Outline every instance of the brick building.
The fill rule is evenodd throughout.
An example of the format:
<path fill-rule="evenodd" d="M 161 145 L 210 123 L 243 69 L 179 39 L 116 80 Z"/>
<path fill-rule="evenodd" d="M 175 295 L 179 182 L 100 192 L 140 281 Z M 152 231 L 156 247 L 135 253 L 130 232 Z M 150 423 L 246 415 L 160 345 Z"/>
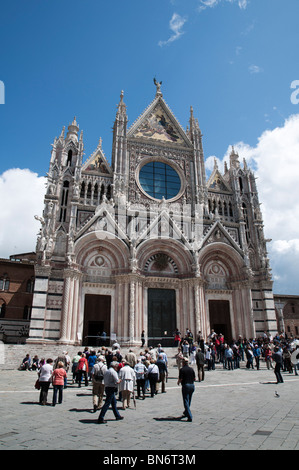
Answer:
<path fill-rule="evenodd" d="M 34 265 L 36 258 L 36 254 L 32 252 L 13 255 L 8 259 L 0 259 L 0 331 L 2 339 L 6 342 L 19 342 L 21 338 L 25 338 L 28 332 L 32 306 L 34 286 Z"/>
<path fill-rule="evenodd" d="M 282 295 L 274 294 L 274 299 L 277 319 L 277 323 L 278 331 L 285 333 L 290 337 L 299 338 L 299 295 Z"/>

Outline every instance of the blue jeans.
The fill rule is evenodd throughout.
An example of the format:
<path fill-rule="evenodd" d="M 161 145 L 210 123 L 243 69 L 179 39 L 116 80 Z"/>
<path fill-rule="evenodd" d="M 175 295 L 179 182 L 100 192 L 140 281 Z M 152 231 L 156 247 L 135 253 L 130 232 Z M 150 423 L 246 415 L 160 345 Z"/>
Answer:
<path fill-rule="evenodd" d="M 184 407 L 185 409 L 184 414 L 187 418 L 192 419 L 191 409 L 190 411 L 190 409 L 192 396 L 195 389 L 195 388 L 194 384 L 185 384 L 183 385 L 182 386 L 182 392 Z"/>
<path fill-rule="evenodd" d="M 58 403 L 60 404 L 62 403 L 63 391 L 64 386 L 62 385 L 53 385 L 53 398 L 52 403 L 54 407 L 56 405 L 57 397 L 57 392 L 58 394 Z"/>
<path fill-rule="evenodd" d="M 105 387 L 106 399 L 105 403 L 102 408 L 98 419 L 100 420 L 104 419 L 104 417 L 110 406 L 111 405 L 115 417 L 119 419 L 120 415 L 117 409 L 117 404 L 115 394 L 116 388 L 112 387 Z"/>

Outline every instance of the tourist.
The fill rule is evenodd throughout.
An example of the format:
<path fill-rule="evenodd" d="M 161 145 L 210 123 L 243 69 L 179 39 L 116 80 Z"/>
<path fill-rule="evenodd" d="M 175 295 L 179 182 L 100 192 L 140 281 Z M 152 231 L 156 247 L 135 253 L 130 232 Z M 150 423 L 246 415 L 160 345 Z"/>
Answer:
<path fill-rule="evenodd" d="M 176 360 L 176 364 L 179 370 L 182 366 L 183 360 L 183 355 L 181 349 L 182 348 L 178 348 L 178 352 L 175 356 Z"/>
<path fill-rule="evenodd" d="M 80 359 L 82 356 L 82 352 L 79 351 L 73 358 L 72 363 L 72 383 L 74 384 L 75 382 L 78 383 L 78 372 L 77 374 L 78 363 Z"/>
<path fill-rule="evenodd" d="M 249 369 L 251 368 L 254 369 L 253 362 L 253 354 L 252 350 L 250 346 L 247 346 L 246 353 L 247 362 L 246 364 L 246 368 Z"/>
<path fill-rule="evenodd" d="M 205 357 L 203 351 L 200 349 L 198 349 L 196 355 L 196 360 L 198 375 L 198 380 L 199 382 L 204 381 L 205 373 L 204 369 L 205 365 Z"/>
<path fill-rule="evenodd" d="M 142 330 L 141 337 L 141 347 L 143 348 L 145 344 L 145 330 Z"/>
<path fill-rule="evenodd" d="M 78 362 L 77 368 L 78 380 L 78 387 L 81 387 L 82 376 L 84 376 L 85 382 L 85 386 L 88 386 L 88 362 L 86 358 L 85 353 L 82 353 L 82 355 Z"/>
<path fill-rule="evenodd" d="M 26 355 L 21 364 L 20 368 L 21 370 L 25 370 L 27 371 L 31 369 L 31 359 L 30 354 L 26 354 Z"/>
<path fill-rule="evenodd" d="M 189 344 L 187 340 L 185 339 L 182 344 L 182 350 L 183 356 L 184 358 L 188 358 L 189 354 Z"/>
<path fill-rule="evenodd" d="M 161 359 L 165 362 L 167 368 L 168 364 L 168 359 L 167 355 L 164 350 L 165 349 L 160 348 L 160 350 L 158 356 L 159 358 L 159 355 Z"/>
<path fill-rule="evenodd" d="M 53 370 L 52 376 L 53 390 L 53 394 L 52 405 L 56 407 L 57 397 L 57 393 L 58 395 L 58 403 L 60 404 L 62 403 L 63 395 L 63 391 L 65 379 L 67 375 L 67 374 L 64 367 L 64 363 L 62 361 L 57 363 L 57 368 Z"/>
<path fill-rule="evenodd" d="M 92 389 L 93 411 L 95 412 L 102 407 L 103 398 L 104 394 L 104 375 L 107 370 L 107 367 L 104 362 L 104 356 L 99 356 L 96 362 L 93 367 L 91 376 L 93 385 Z"/>
<path fill-rule="evenodd" d="M 259 370 L 260 366 L 260 359 L 261 351 L 257 343 L 255 343 L 253 350 L 253 354 L 255 361 L 257 370 Z"/>
<path fill-rule="evenodd" d="M 297 370 L 299 369 L 299 349 L 298 351 L 299 346 L 297 344 L 296 349 L 293 350 L 291 357 L 292 364 L 294 368 L 294 371 L 295 375 L 299 375 L 298 374 Z"/>
<path fill-rule="evenodd" d="M 212 355 L 211 357 L 211 351 L 210 347 L 207 347 L 205 351 L 205 360 L 207 364 L 207 370 L 210 371 L 211 369 L 212 360 L 211 362 Z"/>
<path fill-rule="evenodd" d="M 166 393 L 166 389 L 165 391 L 166 385 L 166 381 L 168 372 L 167 365 L 163 357 L 163 353 L 159 354 L 158 359 L 156 362 L 157 367 L 158 365 L 159 373 L 159 379 L 156 384 L 156 392 L 160 391 L 159 390 L 160 385 L 159 385 L 161 382 L 161 391 L 162 393 Z"/>
<path fill-rule="evenodd" d="M 117 404 L 115 396 L 116 390 L 117 392 L 117 387 L 120 382 L 119 377 L 117 373 L 118 362 L 111 362 L 109 369 L 105 372 L 104 377 L 104 381 L 106 397 L 105 403 L 102 408 L 97 422 L 100 424 L 103 424 L 107 422 L 104 418 L 106 413 L 111 405 L 116 420 L 120 420 L 124 418 L 119 414 L 117 408 Z"/>
<path fill-rule="evenodd" d="M 125 358 L 128 364 L 134 369 L 135 365 L 137 364 L 137 360 L 136 355 L 132 349 L 130 349 L 128 353 L 129 354 L 126 354 Z"/>
<path fill-rule="evenodd" d="M 235 341 L 233 341 L 231 348 L 233 352 L 233 368 L 235 369 L 240 368 L 240 363 L 241 357 L 239 347 Z"/>
<path fill-rule="evenodd" d="M 50 357 L 46 362 L 40 369 L 38 375 L 39 379 L 40 389 L 39 404 L 43 406 L 47 404 L 47 399 L 49 387 L 50 387 L 53 370 L 53 361 Z"/>
<path fill-rule="evenodd" d="M 194 383 L 195 379 L 195 374 L 193 368 L 189 366 L 189 362 L 188 358 L 183 358 L 183 367 L 180 369 L 179 374 L 178 382 L 177 383 L 182 385 L 182 393 L 184 408 L 183 417 L 187 417 L 187 421 L 191 422 L 193 418 L 192 417 L 191 409 L 190 409 L 192 397 L 195 389 Z"/>
<path fill-rule="evenodd" d="M 69 366 L 68 362 L 67 353 L 66 351 L 63 351 L 63 353 L 57 357 L 54 361 L 53 369 L 56 370 L 54 369 L 58 368 L 58 363 L 61 362 L 63 363 L 63 366 L 66 372 L 68 371 L 68 366 Z M 68 387 L 67 386 L 67 373 L 65 376 L 64 388 Z"/>
<path fill-rule="evenodd" d="M 279 383 L 283 383 L 284 381 L 281 374 L 281 370 L 283 366 L 283 362 L 282 353 L 277 346 L 274 348 L 274 352 L 272 356 L 272 357 L 275 363 L 275 365 L 274 372 L 277 380 L 277 384 Z"/>
<path fill-rule="evenodd" d="M 290 373 L 294 372 L 293 371 L 293 369 L 291 359 L 291 353 L 288 346 L 285 346 L 283 350 L 283 366 L 284 366 L 283 370 L 284 372 L 288 371 Z"/>
<path fill-rule="evenodd" d="M 151 396 L 152 398 L 157 394 L 156 389 L 156 385 L 159 379 L 159 369 L 155 362 L 156 361 L 152 359 L 150 362 L 150 364 L 148 367 L 148 377 L 150 385 Z"/>
<path fill-rule="evenodd" d="M 226 346 L 224 355 L 225 363 L 224 368 L 226 368 L 229 370 L 233 370 L 233 351 L 229 345 L 227 343 Z"/>
<path fill-rule="evenodd" d="M 192 345 L 190 349 L 190 365 L 192 365 L 196 364 L 196 353 L 197 349 L 195 343 L 193 344 Z"/>
<path fill-rule="evenodd" d="M 89 369 L 88 377 L 89 375 L 89 380 L 91 380 L 92 370 L 97 360 L 96 352 L 93 350 L 92 349 L 91 353 L 88 358 L 88 371 Z"/>
<path fill-rule="evenodd" d="M 136 374 L 137 394 L 137 398 L 140 398 L 140 392 L 142 392 L 142 398 L 145 399 L 145 383 L 146 379 L 147 369 L 145 365 L 142 361 L 141 357 L 137 359 L 137 363 L 134 368 L 135 374 Z"/>
<path fill-rule="evenodd" d="M 32 360 L 31 370 L 39 370 L 40 366 L 38 355 L 35 355 Z"/>
<path fill-rule="evenodd" d="M 180 345 L 181 339 L 181 334 L 179 330 L 177 328 L 174 333 L 174 346 L 177 347 Z"/>
<path fill-rule="evenodd" d="M 124 361 L 124 365 L 123 366 L 120 370 L 118 374 L 121 381 L 119 387 L 120 392 L 121 390 L 122 402 L 123 405 L 122 408 L 124 411 L 126 408 L 130 408 L 130 404 L 131 394 L 134 393 L 135 381 L 136 383 L 136 377 L 135 373 L 133 369 L 128 362 Z"/>
<path fill-rule="evenodd" d="M 269 345 L 267 345 L 264 351 L 264 355 L 266 364 L 268 371 L 271 368 L 273 368 L 272 361 L 272 351 Z"/>

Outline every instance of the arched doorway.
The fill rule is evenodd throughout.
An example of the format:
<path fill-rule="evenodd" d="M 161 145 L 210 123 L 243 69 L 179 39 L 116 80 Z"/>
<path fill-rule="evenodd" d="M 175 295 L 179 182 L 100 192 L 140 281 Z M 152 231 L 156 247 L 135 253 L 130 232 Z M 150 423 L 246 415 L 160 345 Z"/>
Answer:
<path fill-rule="evenodd" d="M 103 332 L 105 332 L 107 340 L 110 336 L 111 301 L 111 296 L 107 295 L 85 294 L 84 314 L 83 337 L 83 345 L 97 346 L 106 344 L 104 337 Z"/>
<path fill-rule="evenodd" d="M 230 305 L 228 300 L 209 300 L 209 312 L 210 328 L 214 330 L 217 334 L 221 333 L 224 337 L 226 342 L 230 343 L 232 339 L 232 333 L 230 315 Z"/>
<path fill-rule="evenodd" d="M 173 346 L 173 333 L 176 327 L 176 293 L 174 289 L 166 289 L 148 288 L 148 343 L 155 345 L 160 343 L 164 346 Z"/>

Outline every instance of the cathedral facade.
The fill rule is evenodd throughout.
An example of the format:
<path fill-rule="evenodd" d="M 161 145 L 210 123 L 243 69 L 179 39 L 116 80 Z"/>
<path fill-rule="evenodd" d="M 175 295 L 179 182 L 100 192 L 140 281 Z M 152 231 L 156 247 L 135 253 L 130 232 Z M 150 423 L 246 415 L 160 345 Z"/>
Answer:
<path fill-rule="evenodd" d="M 148 343 L 171 340 L 177 327 L 183 335 L 188 327 L 196 336 L 200 331 L 205 338 L 213 328 L 228 340 L 242 336 L 252 339 L 267 330 L 274 335 L 277 330 L 270 269 L 255 176 L 244 160 L 240 165 L 238 154 L 232 149 L 229 163 L 221 174 L 216 163 L 210 177 L 206 177 L 201 129 L 191 107 L 188 128 L 183 129 L 163 98 L 161 84 L 157 82 L 154 100 L 128 129 L 127 109 L 122 91 L 113 128 L 111 163 L 104 156 L 101 140 L 91 156 L 83 162 L 83 136 L 75 119 L 53 142 L 42 216 L 35 216 L 42 223 L 36 247 L 35 285 L 28 343 L 93 344 L 93 338 L 102 333 L 124 345 L 138 345 L 143 330 Z"/>

